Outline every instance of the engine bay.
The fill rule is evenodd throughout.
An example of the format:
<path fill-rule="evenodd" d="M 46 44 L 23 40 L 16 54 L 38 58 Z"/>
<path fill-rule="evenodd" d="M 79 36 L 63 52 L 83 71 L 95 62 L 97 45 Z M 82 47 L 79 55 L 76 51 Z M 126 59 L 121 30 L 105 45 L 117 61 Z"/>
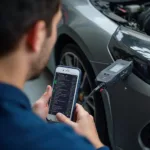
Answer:
<path fill-rule="evenodd" d="M 118 0 L 112 1 L 114 0 L 93 0 L 94 4 L 95 7 L 105 15 L 112 20 L 121 25 L 123 25 L 137 31 L 150 35 L 150 2 L 147 0 L 125 0 L 119 1 L 121 0 L 116 1 Z"/>

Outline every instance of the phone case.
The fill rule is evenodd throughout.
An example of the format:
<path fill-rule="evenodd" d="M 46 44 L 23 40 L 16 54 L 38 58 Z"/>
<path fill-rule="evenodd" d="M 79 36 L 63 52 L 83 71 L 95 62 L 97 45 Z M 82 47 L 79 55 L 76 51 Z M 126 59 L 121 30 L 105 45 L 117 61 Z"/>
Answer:
<path fill-rule="evenodd" d="M 77 101 L 79 93 L 80 83 L 81 85 L 81 79 L 82 73 L 80 69 L 76 67 L 66 66 L 60 65 L 57 67 L 63 67 L 67 68 L 76 69 L 79 71 L 79 79 L 77 87 L 77 90 L 75 98 L 73 112 L 71 118 L 72 121 L 74 119 L 73 116 L 74 118 L 75 108 Z"/>
<path fill-rule="evenodd" d="M 82 73 L 80 69 L 75 67 L 67 66 L 59 65 L 56 67 L 61 67 L 73 69 L 77 69 L 79 72 L 79 78 L 77 87 L 77 91 L 75 96 L 75 100 L 73 106 L 74 104 L 73 108 L 74 106 L 72 116 L 70 117 L 72 121 L 73 120 L 75 109 L 76 104 L 77 102 L 79 91 L 80 86 L 81 82 L 81 79 Z M 48 119 L 47 121 L 49 121 Z M 56 75 L 56 72 L 55 73 Z M 54 75 L 54 77 L 55 77 L 55 76 Z"/>

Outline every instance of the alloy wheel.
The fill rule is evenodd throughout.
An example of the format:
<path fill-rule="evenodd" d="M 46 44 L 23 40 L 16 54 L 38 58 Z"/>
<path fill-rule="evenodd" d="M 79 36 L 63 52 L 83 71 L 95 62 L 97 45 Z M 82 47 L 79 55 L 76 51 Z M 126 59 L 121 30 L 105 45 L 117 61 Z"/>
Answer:
<path fill-rule="evenodd" d="M 76 101 L 80 104 L 83 104 L 85 99 L 89 95 L 92 90 L 92 83 L 89 76 L 88 71 L 87 73 L 86 68 L 85 66 L 81 60 L 77 55 L 72 52 L 67 52 L 63 53 L 61 57 L 60 64 L 61 65 L 76 67 L 80 68 L 82 72 L 81 85 L 80 85 L 78 101 Z M 93 98 L 92 96 L 89 100 L 88 99 L 84 105 L 84 107 L 93 117 L 95 113 L 95 111 L 94 96 Z"/>

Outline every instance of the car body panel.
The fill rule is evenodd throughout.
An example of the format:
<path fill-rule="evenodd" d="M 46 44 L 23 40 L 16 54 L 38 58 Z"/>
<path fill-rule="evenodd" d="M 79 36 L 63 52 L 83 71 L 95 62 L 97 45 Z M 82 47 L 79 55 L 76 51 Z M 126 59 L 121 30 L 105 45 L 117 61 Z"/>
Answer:
<path fill-rule="evenodd" d="M 100 62 L 107 63 L 112 61 L 109 55 L 108 54 L 107 48 L 108 47 L 104 46 L 104 48 L 102 43 L 107 46 L 109 42 L 112 34 L 115 32 L 118 26 L 113 22 L 102 14 L 92 6 L 88 0 L 85 0 L 81 2 L 80 0 L 72 1 L 74 0 L 65 0 L 64 2 L 68 4 L 70 6 L 67 8 L 65 8 L 67 14 L 68 12 L 68 21 L 65 21 L 68 28 L 70 28 L 70 30 L 73 30 L 74 34 L 71 35 L 75 36 L 76 34 L 76 37 L 72 38 L 76 41 L 77 39 L 80 45 L 80 41 L 85 44 L 86 42 L 86 47 L 82 49 L 90 61 L 95 61 Z M 103 57 L 99 57 L 99 56 L 101 52 L 99 51 L 103 51 Z M 92 42 L 96 40 L 98 40 L 98 42 Z M 102 37 L 100 36 L 103 35 Z M 79 41 L 78 39 L 79 37 Z M 92 49 L 92 53 L 91 51 Z"/>
<path fill-rule="evenodd" d="M 113 132 L 115 139 L 115 145 L 120 148 L 124 150 L 131 150 L 135 149 L 137 150 L 141 150 L 141 146 L 139 142 L 139 138 L 140 132 L 144 126 L 144 125 L 148 123 L 150 119 L 150 108 L 149 110 L 150 102 L 150 97 L 147 95 L 143 94 L 143 87 L 148 93 L 149 87 L 149 86 L 136 76 L 133 73 L 128 79 L 128 81 L 120 83 L 115 86 L 109 90 L 109 92 L 111 99 L 110 101 L 112 110 L 114 132 Z"/>

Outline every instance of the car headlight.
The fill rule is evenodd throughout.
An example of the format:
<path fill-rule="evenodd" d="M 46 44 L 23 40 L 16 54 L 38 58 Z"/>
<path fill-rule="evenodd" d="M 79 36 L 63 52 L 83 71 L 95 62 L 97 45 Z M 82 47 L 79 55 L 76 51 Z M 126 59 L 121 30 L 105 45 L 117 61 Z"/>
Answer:
<path fill-rule="evenodd" d="M 150 84 L 150 37 L 147 35 L 133 30 L 122 26 L 120 26 L 114 34 L 111 39 L 108 47 L 110 52 L 114 60 L 121 59 L 130 60 L 134 62 L 134 67 L 133 72 L 143 80 L 148 83 Z"/>

